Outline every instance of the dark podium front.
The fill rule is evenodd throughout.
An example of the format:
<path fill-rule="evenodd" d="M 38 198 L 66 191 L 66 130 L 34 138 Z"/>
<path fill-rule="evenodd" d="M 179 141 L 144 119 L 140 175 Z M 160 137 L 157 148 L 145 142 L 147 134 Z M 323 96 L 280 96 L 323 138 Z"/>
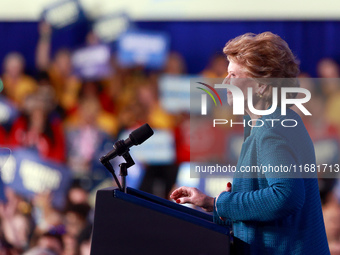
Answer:
<path fill-rule="evenodd" d="M 206 255 L 210 254 L 217 255 L 221 254 L 226 255 L 230 254 L 230 248 L 229 229 L 212 222 L 212 216 L 183 206 L 175 203 L 152 195 L 144 192 L 128 188 L 126 194 L 116 189 L 108 188 L 97 191 L 91 251 L 91 255 L 111 255 L 116 254 L 120 255 L 147 254 L 161 254 L 165 255 L 169 254 Z"/>

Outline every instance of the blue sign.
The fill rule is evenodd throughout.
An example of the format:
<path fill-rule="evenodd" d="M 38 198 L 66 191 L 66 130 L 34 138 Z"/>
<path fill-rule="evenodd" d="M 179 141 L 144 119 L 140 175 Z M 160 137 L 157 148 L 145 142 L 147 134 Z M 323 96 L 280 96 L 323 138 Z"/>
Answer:
<path fill-rule="evenodd" d="M 136 146 L 132 147 L 130 153 L 135 160 L 144 163 L 151 165 L 161 165 L 172 164 L 176 161 L 175 140 L 173 132 L 166 130 L 158 129 L 154 129 L 154 135 L 147 140 L 143 144 Z M 132 130 L 127 130 L 120 135 L 119 139 L 124 139 L 129 136 Z"/>
<path fill-rule="evenodd" d="M 193 109 L 197 109 L 200 111 L 200 103 L 201 105 L 200 97 L 201 91 L 195 90 L 190 91 L 190 79 L 197 78 L 199 76 L 180 75 L 182 76 L 168 75 L 163 75 L 159 80 L 158 85 L 159 83 L 160 98 L 162 108 L 171 113 L 190 112 L 190 104 Z M 199 99 L 194 106 L 192 100 L 196 98 Z M 190 99 L 190 93 L 195 93 L 199 96 L 192 96 Z M 193 107 L 197 105 L 196 108 Z"/>
<path fill-rule="evenodd" d="M 18 111 L 12 103 L 7 99 L 3 96 L 0 96 L 0 124 L 3 125 L 10 123 L 11 123 L 18 117 L 19 113 Z"/>
<path fill-rule="evenodd" d="M 4 189 L 4 185 L 1 174 L 2 172 L 3 166 L 5 165 L 11 154 L 11 150 L 7 148 L 0 148 L 0 201 L 7 201 L 5 195 Z"/>
<path fill-rule="evenodd" d="M 160 32 L 150 32 L 142 31 L 136 30 L 138 31 L 129 31 L 121 35 L 118 41 L 118 60 L 121 66 L 128 67 L 142 65 L 151 68 L 159 69 L 163 67 L 166 61 L 169 48 L 169 38 L 166 33 Z"/>
<path fill-rule="evenodd" d="M 340 147 L 339 141 L 336 139 L 332 137 L 328 138 L 326 138 L 317 140 L 313 142 L 314 144 L 316 159 L 316 163 L 321 165 L 324 164 L 335 164 L 339 163 Z"/>
<path fill-rule="evenodd" d="M 32 198 L 34 194 L 51 191 L 53 195 L 53 204 L 60 209 L 64 204 L 67 191 L 71 181 L 71 173 L 64 165 L 49 161 L 41 158 L 35 150 L 21 149 L 13 150 L 12 154 L 8 159 L 1 172 L 2 181 L 18 193 L 27 198 Z"/>
<path fill-rule="evenodd" d="M 132 28 L 132 24 L 130 20 L 126 14 L 124 13 L 117 13 L 115 14 L 111 14 L 103 16 L 104 17 L 97 18 L 93 24 L 93 30 L 96 35 L 97 35 L 101 42 L 108 43 L 110 43 L 116 41 L 123 32 L 124 34 L 127 30 Z"/>
<path fill-rule="evenodd" d="M 111 55 L 109 46 L 104 45 L 94 45 L 96 46 L 91 46 L 79 49 L 75 51 L 72 57 L 72 63 L 74 67 L 76 74 L 81 77 L 87 79 L 94 79 L 99 78 L 97 79 L 107 78 L 111 73 L 111 69 L 110 61 Z"/>
<path fill-rule="evenodd" d="M 83 21 L 87 19 L 86 18 L 84 12 L 81 7 L 79 2 L 76 0 L 65 0 L 67 1 L 63 1 L 57 2 L 49 6 L 43 11 L 42 16 L 43 20 L 44 20 L 50 24 L 55 28 L 57 29 L 61 29 L 69 26 Z"/>
<path fill-rule="evenodd" d="M 229 164 L 236 165 L 238 161 L 243 143 L 244 141 L 244 134 L 241 132 L 235 132 L 229 131 L 227 139 L 226 148 L 228 163 Z"/>
<path fill-rule="evenodd" d="M 200 185 L 201 179 L 199 178 L 191 178 L 190 175 L 190 162 L 184 162 L 179 165 L 177 177 L 176 181 L 176 185 L 179 187 L 184 186 L 198 188 L 203 187 Z"/>

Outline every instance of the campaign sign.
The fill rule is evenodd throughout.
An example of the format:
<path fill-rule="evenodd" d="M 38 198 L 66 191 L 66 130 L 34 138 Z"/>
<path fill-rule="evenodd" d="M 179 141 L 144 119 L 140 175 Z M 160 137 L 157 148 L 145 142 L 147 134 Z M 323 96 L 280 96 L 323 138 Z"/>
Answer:
<path fill-rule="evenodd" d="M 1 174 L 2 172 L 3 167 L 7 164 L 6 163 L 11 155 L 11 150 L 7 148 L 0 148 L 0 201 L 7 201 L 5 195 L 4 189 L 4 185 Z"/>
<path fill-rule="evenodd" d="M 11 123 L 16 119 L 19 114 L 18 111 L 12 103 L 7 99 L 3 96 L 0 96 L 0 124 L 2 125 L 6 124 Z"/>
<path fill-rule="evenodd" d="M 116 184 L 114 179 L 111 173 L 100 163 L 97 158 L 97 162 L 93 162 L 92 167 L 92 171 L 86 175 L 84 174 L 75 177 L 81 182 L 83 188 L 92 192 L 96 191 L 103 183 L 110 183 L 110 186 L 115 186 Z M 144 175 L 144 171 L 143 166 L 138 162 L 134 162 L 136 163 L 132 167 L 128 168 L 128 174 L 126 178 L 127 185 L 132 188 L 138 189 L 139 188 Z M 110 161 L 115 171 L 115 173 L 120 181 L 120 169 L 119 165 L 125 162 L 124 157 L 117 157 Z"/>
<path fill-rule="evenodd" d="M 41 158 L 35 150 L 22 149 L 13 150 L 12 154 L 8 159 L 1 172 L 1 176 L 4 183 L 26 198 L 32 198 L 34 194 L 51 191 L 53 195 L 53 205 L 61 209 L 65 201 L 66 193 L 70 184 L 71 178 L 71 173 L 64 165 L 49 161 Z M 4 155 L 0 155 L 0 157 Z"/>
<path fill-rule="evenodd" d="M 183 186 L 198 188 L 202 188 L 201 184 L 201 179 L 199 178 L 190 178 L 190 162 L 184 162 L 179 165 L 177 177 L 176 182 L 176 186 L 180 187 Z"/>
<path fill-rule="evenodd" d="M 151 68 L 159 69 L 163 67 L 166 61 L 169 48 L 169 38 L 166 33 L 160 32 L 149 32 L 137 30 L 138 31 L 129 31 L 121 35 L 118 41 L 118 60 L 121 66 L 128 67 L 142 65 Z"/>
<path fill-rule="evenodd" d="M 128 186 L 132 188 L 139 189 L 139 188 L 144 177 L 145 172 L 141 163 L 140 163 L 136 160 L 134 165 L 129 168 L 128 169 L 128 174 L 126 177 L 127 186 Z M 111 162 L 116 172 L 116 173 L 118 176 L 120 172 L 120 168 L 119 166 L 120 164 L 125 162 L 125 160 L 121 157 L 117 157 Z"/>
<path fill-rule="evenodd" d="M 325 164 L 334 164 L 339 163 L 340 147 L 339 141 L 331 137 L 332 138 L 327 138 L 321 139 L 314 141 L 314 145 L 316 158 L 316 163 L 320 165 Z"/>
<path fill-rule="evenodd" d="M 142 144 L 137 146 L 133 146 L 130 150 L 130 154 L 134 160 L 151 165 L 161 165 L 172 164 L 176 161 L 175 140 L 173 132 L 166 130 L 158 129 L 154 129 L 154 135 L 152 136 Z M 120 135 L 118 139 L 125 139 L 128 137 L 132 130 L 127 130 Z"/>
<path fill-rule="evenodd" d="M 96 46 L 91 46 L 79 49 L 75 51 L 72 57 L 72 63 L 74 67 L 76 74 L 81 77 L 87 79 L 100 79 L 105 78 L 109 76 L 111 72 L 110 59 L 111 55 L 109 47 L 105 45 L 94 45 Z"/>
<path fill-rule="evenodd" d="M 49 6 L 43 11 L 42 16 L 43 20 L 44 20 L 53 26 L 54 28 L 59 29 L 69 26 L 82 21 L 85 20 L 85 15 L 78 1 L 76 0 L 65 0 L 67 1 L 63 1 L 57 2 Z"/>
<path fill-rule="evenodd" d="M 131 22 L 128 17 L 125 13 L 120 13 L 116 14 L 112 14 L 101 17 L 97 19 L 96 20 L 93 25 L 93 30 L 94 32 L 102 42 L 106 43 L 110 43 L 117 40 L 120 35 L 128 30 L 131 26 Z"/>
<path fill-rule="evenodd" d="M 159 80 L 159 89 L 162 108 L 171 113 L 190 112 L 190 104 L 194 104 L 195 102 L 190 102 L 190 79 L 197 78 L 199 76 L 179 75 L 162 75 Z M 192 93 L 201 93 L 198 89 Z M 201 104 L 200 99 L 195 104 Z M 194 98 L 199 98 L 198 96 Z"/>
<path fill-rule="evenodd" d="M 180 164 L 176 181 L 176 186 L 180 187 L 183 186 L 192 187 L 197 188 L 207 195 L 215 197 L 219 195 L 220 193 L 226 189 L 226 186 L 228 182 L 232 182 L 232 178 L 224 175 L 219 175 L 218 174 L 216 178 L 191 178 L 190 175 L 190 162 L 185 162 Z"/>
<path fill-rule="evenodd" d="M 244 142 L 244 136 L 243 132 L 235 132 L 234 130 L 228 132 L 226 147 L 226 152 L 229 165 L 230 164 L 236 165 L 239 158 L 243 142 Z"/>

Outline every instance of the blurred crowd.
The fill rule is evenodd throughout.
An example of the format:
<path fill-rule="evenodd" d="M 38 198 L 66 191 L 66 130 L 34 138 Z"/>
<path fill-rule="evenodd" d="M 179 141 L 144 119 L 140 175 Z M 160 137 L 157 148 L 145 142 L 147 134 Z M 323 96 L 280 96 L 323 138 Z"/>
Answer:
<path fill-rule="evenodd" d="M 111 60 L 112 74 L 104 79 L 82 79 L 74 74 L 71 58 L 72 52 L 68 49 L 60 49 L 51 57 L 52 28 L 46 23 L 40 23 L 39 28 L 39 38 L 36 50 L 36 73 L 29 75 L 25 73 L 25 59 L 21 54 L 14 52 L 9 53 L 4 60 L 1 78 L 4 85 L 1 95 L 11 102 L 20 113 L 15 120 L 0 126 L 0 146 L 13 149 L 25 147 L 36 150 L 42 158 L 67 165 L 72 173 L 73 179 L 68 191 L 65 204 L 62 209 L 52 207 L 50 191 L 35 195 L 32 200 L 28 200 L 8 187 L 5 188 L 7 203 L 0 203 L 0 254 L 44 254 L 83 255 L 90 254 L 90 242 L 94 208 L 90 207 L 89 192 L 79 180 L 79 176 L 89 175 L 92 170 L 92 163 L 111 148 L 104 147 L 107 141 L 115 141 L 121 133 L 147 123 L 154 129 L 164 129 L 174 134 L 176 149 L 176 160 L 168 165 L 144 165 L 145 174 L 140 189 L 167 198 L 176 181 L 178 167 L 181 163 L 190 161 L 190 145 L 188 139 L 190 113 L 184 112 L 174 114 L 167 112 L 161 105 L 158 86 L 159 78 L 165 74 L 178 76 L 186 74 L 186 64 L 180 53 L 170 52 L 163 70 L 149 70 L 141 66 L 126 68 L 121 67 L 113 55 Z M 304 121 L 313 141 L 328 138 L 339 140 L 340 126 L 340 116 L 338 112 L 340 101 L 340 86 L 337 80 L 328 79 L 326 84 L 319 84 L 306 81 L 300 84 L 311 90 L 315 98 L 309 106 L 312 110 L 314 116 Z M 333 254 L 340 254 L 340 188 L 336 179 L 320 179 L 320 190 L 328 239 Z M 225 77 L 228 63 L 223 55 L 214 55 L 200 75 L 210 78 Z M 317 66 L 319 78 L 340 78 L 339 65 L 332 58 L 321 59 Z M 100 42 L 93 32 L 89 32 L 85 44 L 94 45 Z M 300 77 L 310 77 L 307 73 L 302 73 Z"/>

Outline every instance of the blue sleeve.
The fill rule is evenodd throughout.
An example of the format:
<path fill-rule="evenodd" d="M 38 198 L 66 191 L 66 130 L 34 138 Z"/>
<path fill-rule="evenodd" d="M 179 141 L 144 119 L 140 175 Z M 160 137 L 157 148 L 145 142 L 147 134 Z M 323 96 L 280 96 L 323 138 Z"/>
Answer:
<path fill-rule="evenodd" d="M 213 222 L 220 225 L 228 226 L 232 226 L 232 221 L 229 219 L 224 220 L 226 221 L 221 220 L 220 217 L 217 212 L 216 208 L 215 204 L 216 206 L 216 198 L 214 198 L 213 216 Z"/>
<path fill-rule="evenodd" d="M 230 219 L 234 221 L 271 221 L 286 217 L 299 211 L 303 206 L 305 198 L 304 180 L 298 176 L 295 178 L 272 178 L 274 175 L 265 175 L 269 187 L 257 190 L 246 192 L 223 192 L 218 198 L 216 202 L 216 212 L 218 216 Z M 297 160 L 293 149 L 285 138 L 279 134 L 275 133 L 273 129 L 267 129 L 257 137 L 257 161 L 258 165 L 279 165 L 288 166 L 297 164 Z M 242 187 L 245 191 L 248 187 Z"/>

